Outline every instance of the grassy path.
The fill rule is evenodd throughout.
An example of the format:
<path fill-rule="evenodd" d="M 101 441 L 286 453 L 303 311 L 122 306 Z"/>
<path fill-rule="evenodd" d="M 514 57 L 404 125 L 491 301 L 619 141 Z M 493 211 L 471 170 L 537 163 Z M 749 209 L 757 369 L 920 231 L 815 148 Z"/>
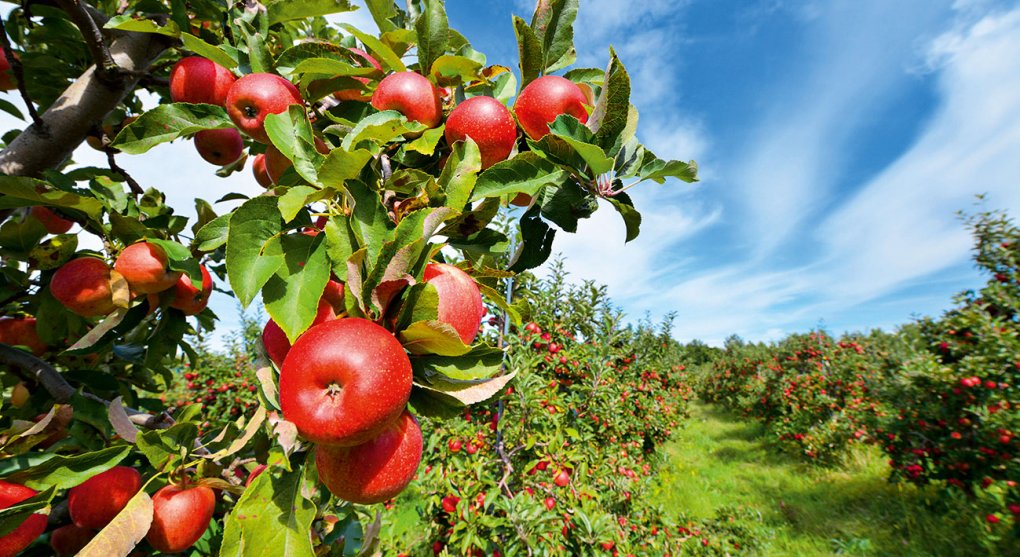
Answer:
<path fill-rule="evenodd" d="M 699 518 L 713 518 L 717 509 L 728 506 L 749 508 L 761 516 L 761 523 L 754 525 L 764 545 L 764 554 L 781 556 L 840 555 L 971 556 L 988 554 L 964 533 L 974 527 L 974 517 L 951 516 L 936 511 L 927 501 L 937 499 L 916 488 L 889 484 L 885 479 L 887 467 L 878 450 L 861 450 L 839 469 L 827 470 L 810 467 L 771 448 L 759 424 L 741 419 L 714 406 L 695 404 L 687 427 L 667 450 L 658 502 L 673 510 Z"/>

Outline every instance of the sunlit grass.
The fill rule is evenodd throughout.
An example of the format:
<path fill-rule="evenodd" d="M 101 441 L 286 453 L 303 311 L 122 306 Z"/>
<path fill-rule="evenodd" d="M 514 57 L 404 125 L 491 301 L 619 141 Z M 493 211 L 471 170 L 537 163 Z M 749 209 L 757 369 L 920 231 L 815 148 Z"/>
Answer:
<path fill-rule="evenodd" d="M 667 448 L 657 500 L 661 505 L 696 518 L 711 517 L 720 506 L 748 507 L 759 512 L 763 520 L 765 555 L 837 555 L 967 556 L 1015 554 L 980 547 L 978 534 L 985 526 L 975 512 L 949 511 L 935 492 L 886 482 L 887 465 L 878 448 L 862 447 L 834 469 L 812 467 L 773 448 L 761 426 L 711 406 L 695 405 L 688 425 Z"/>

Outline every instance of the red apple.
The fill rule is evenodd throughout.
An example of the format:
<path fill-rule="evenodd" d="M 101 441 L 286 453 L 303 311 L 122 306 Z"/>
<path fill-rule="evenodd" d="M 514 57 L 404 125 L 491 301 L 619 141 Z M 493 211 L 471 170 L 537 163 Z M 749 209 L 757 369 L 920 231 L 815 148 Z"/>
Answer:
<path fill-rule="evenodd" d="M 17 528 L 0 538 L 0 557 L 14 557 L 44 532 L 47 524 L 47 516 L 42 514 L 32 514 L 20 524 Z M 5 509 L 28 499 L 36 495 L 36 491 L 25 486 L 0 480 L 0 509 Z"/>
<path fill-rule="evenodd" d="M 466 100 L 458 105 L 451 113 L 446 122 L 445 135 L 447 142 L 452 145 L 469 137 L 477 144 L 481 153 L 482 169 L 487 168 L 496 163 L 507 159 L 515 146 L 517 137 L 517 129 L 516 124 L 509 110 L 499 101 L 491 97 L 477 96 Z"/>
<path fill-rule="evenodd" d="M 264 328 L 262 335 L 262 341 L 267 355 L 278 368 L 282 368 L 284 361 L 292 346 L 287 336 L 275 321 L 270 320 Z M 311 327 L 336 318 L 333 308 L 325 298 L 321 298 L 318 305 L 316 316 L 312 323 Z"/>
<path fill-rule="evenodd" d="M 285 418 L 293 423 L 304 437 L 316 443 L 349 446 L 365 443 L 375 437 L 396 419 L 404 409 L 411 391 L 412 371 L 409 359 L 402 346 L 390 332 L 369 320 L 358 318 L 345 318 L 329 321 L 312 327 L 297 340 L 284 361 L 280 376 L 279 391 L 282 410 Z"/>
<path fill-rule="evenodd" d="M 4 317 L 0 319 L 0 343 L 7 344 L 13 346 L 27 346 L 34 355 L 39 356 L 47 351 L 47 346 L 40 338 L 37 331 L 37 320 L 33 317 L 16 318 L 12 317 Z"/>
<path fill-rule="evenodd" d="M 63 218 L 56 214 L 53 210 L 43 206 L 33 206 L 30 211 L 31 216 L 43 224 L 49 234 L 63 234 L 69 231 L 73 225 L 72 221 Z"/>
<path fill-rule="evenodd" d="M 225 106 L 228 92 L 237 79 L 230 70 L 208 59 L 196 56 L 181 58 L 172 68 L 170 76 L 170 92 L 173 102 L 215 104 L 213 105 Z"/>
<path fill-rule="evenodd" d="M 244 152 L 244 143 L 239 131 L 233 128 L 216 129 L 204 130 L 196 133 L 194 137 L 194 144 L 201 157 L 207 162 L 220 166 L 228 165 L 238 160 Z"/>
<path fill-rule="evenodd" d="M 338 315 L 345 311 L 345 287 L 344 283 L 337 281 L 335 277 L 328 282 L 323 294 L 323 298 L 333 307 L 334 311 Z"/>
<path fill-rule="evenodd" d="M 563 487 L 567 486 L 570 482 L 570 476 L 569 472 L 565 469 L 558 472 L 554 478 L 554 483 L 558 486 Z"/>
<path fill-rule="evenodd" d="M 266 73 L 253 73 L 238 79 L 229 90 L 226 102 L 227 113 L 237 127 L 256 141 L 268 144 L 270 141 L 264 127 L 266 115 L 286 112 L 291 105 L 303 105 L 303 100 L 297 88 L 289 81 L 278 75 Z"/>
<path fill-rule="evenodd" d="M 17 89 L 17 83 L 12 70 L 10 62 L 7 58 L 3 49 L 0 49 L 0 90 L 7 91 Z"/>
<path fill-rule="evenodd" d="M 280 152 L 274 145 L 270 144 L 267 148 L 265 154 L 265 167 L 268 175 L 273 184 L 278 183 L 285 171 L 293 166 L 293 162 Z M 315 147 L 318 152 L 324 155 L 330 153 L 330 148 L 324 141 L 315 136 Z"/>
<path fill-rule="evenodd" d="M 181 487 L 174 485 L 167 485 L 156 492 L 153 497 L 153 520 L 146 539 L 155 549 L 164 553 L 179 553 L 190 547 L 201 538 L 209 525 L 215 508 L 216 496 L 213 490 L 206 486 Z"/>
<path fill-rule="evenodd" d="M 442 118 L 442 105 L 438 89 L 425 77 L 413 71 L 405 71 L 392 74 L 384 78 L 379 84 L 372 97 L 371 105 L 380 111 L 389 110 L 395 110 L 404 115 L 407 119 L 419 122 L 431 128 L 437 126 Z"/>
<path fill-rule="evenodd" d="M 68 493 L 68 505 L 71 518 L 75 525 L 81 528 L 102 529 L 122 510 L 142 486 L 141 476 L 136 469 L 124 466 L 116 466 L 92 477 L 81 484 L 70 489 Z"/>
<path fill-rule="evenodd" d="M 78 554 L 97 534 L 94 530 L 79 527 L 73 524 L 68 524 L 52 531 L 50 535 L 50 545 L 58 556 L 69 556 Z"/>
<path fill-rule="evenodd" d="M 115 262 L 114 269 L 124 277 L 133 292 L 144 294 L 162 292 L 174 286 L 183 273 L 169 269 L 169 261 L 163 248 L 155 244 L 143 241 L 130 245 L 123 250 Z"/>
<path fill-rule="evenodd" d="M 212 281 L 210 273 L 204 265 L 200 265 L 202 276 L 202 290 L 195 288 L 191 278 L 183 273 L 173 287 L 173 297 L 169 306 L 181 310 L 187 315 L 195 315 L 203 311 L 207 305 L 212 291 Z"/>
<path fill-rule="evenodd" d="M 549 133 L 549 124 L 562 114 L 571 114 L 583 123 L 587 123 L 588 115 L 585 105 L 587 99 L 584 93 L 574 82 L 560 76 L 548 75 L 534 80 L 523 89 L 515 102 L 514 111 L 521 126 L 528 136 L 536 140 Z"/>
<path fill-rule="evenodd" d="M 341 447 L 320 445 L 316 448 L 315 457 L 319 478 L 331 493 L 340 498 L 357 504 L 373 504 L 388 500 L 400 493 L 412 480 L 420 463 L 423 449 L 423 439 L 420 426 L 410 412 L 404 410 L 395 421 L 389 424 L 374 438 L 363 444 L 349 447 Z"/>
<path fill-rule="evenodd" d="M 441 263 L 431 263 L 426 266 L 423 278 L 425 282 L 434 285 L 439 295 L 438 312 L 438 319 L 452 326 L 458 333 L 464 344 L 472 344 L 477 334 L 485 311 L 479 289 L 473 278 L 455 266 Z"/>
<path fill-rule="evenodd" d="M 349 101 L 353 100 L 362 101 L 367 101 L 371 98 L 364 91 L 356 89 L 347 89 L 334 92 L 334 97 L 340 101 Z M 364 67 L 371 66 L 378 70 L 382 70 L 381 66 L 377 60 L 367 53 L 357 48 L 348 48 L 347 50 L 368 64 L 360 63 L 359 66 Z M 368 78 L 360 77 L 355 77 L 357 81 L 366 84 L 370 81 Z"/>
<path fill-rule="evenodd" d="M 72 312 L 84 317 L 107 315 L 115 309 L 111 284 L 110 268 L 104 261 L 93 257 L 82 257 L 67 262 L 55 272 L 50 282 L 50 290 L 54 297 Z"/>
<path fill-rule="evenodd" d="M 256 180 L 258 184 L 267 189 L 273 187 L 273 182 L 266 167 L 266 159 L 265 155 L 260 153 L 255 156 L 253 160 L 252 169 Z"/>

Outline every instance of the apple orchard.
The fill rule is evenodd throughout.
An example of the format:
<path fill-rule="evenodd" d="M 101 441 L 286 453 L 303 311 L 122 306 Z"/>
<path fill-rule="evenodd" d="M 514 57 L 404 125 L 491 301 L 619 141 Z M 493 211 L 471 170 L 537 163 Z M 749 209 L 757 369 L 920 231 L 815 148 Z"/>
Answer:
<path fill-rule="evenodd" d="M 527 272 L 549 259 L 557 231 L 571 233 L 602 204 L 619 212 L 630 240 L 638 235 L 641 217 L 625 190 L 643 181 L 696 180 L 695 163 L 661 160 L 639 143 L 628 73 L 612 50 L 605 68 L 575 68 L 573 37 L 578 0 L 539 0 L 530 21 L 514 16 L 520 67 L 493 65 L 450 25 L 441 0 L 367 1 L 377 35 L 324 17 L 355 9 L 345 0 L 213 1 L 57 1 L 19 4 L 3 19 L 0 86 L 8 92 L 0 107 L 27 123 L 4 134 L 0 162 L 0 300 L 0 376 L 4 392 L 0 429 L 0 555 L 370 555 L 379 551 L 484 555 L 626 553 L 662 554 L 689 538 L 706 548 L 721 543 L 691 524 L 675 524 L 639 502 L 654 450 L 678 424 L 688 395 L 667 326 L 626 328 L 598 288 L 537 281 Z M 190 140 L 209 166 L 208 179 L 250 171 L 266 193 L 253 198 L 227 193 L 237 208 L 220 214 L 215 203 L 196 198 L 194 220 L 165 204 L 165 194 L 133 179 L 116 162 L 123 157 L 151 157 L 157 166 L 161 143 Z M 245 308 L 260 301 L 269 317 L 226 363 L 199 343 L 218 321 L 207 305 L 211 296 L 232 296 Z M 383 516 L 412 481 L 429 538 L 420 548 L 400 549 L 382 534 Z M 106 167 L 76 165 L 70 155 L 84 141 L 106 155 Z M 143 97 L 160 103 L 144 111 Z M 23 100 L 25 116 L 9 99 Z"/>

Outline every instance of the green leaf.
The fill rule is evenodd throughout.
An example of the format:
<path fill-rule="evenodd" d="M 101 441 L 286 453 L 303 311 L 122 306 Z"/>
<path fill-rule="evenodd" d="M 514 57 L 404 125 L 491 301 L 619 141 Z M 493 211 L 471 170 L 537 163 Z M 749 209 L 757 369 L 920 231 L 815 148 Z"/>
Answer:
<path fill-rule="evenodd" d="M 44 225 L 36 219 L 32 218 L 19 219 L 15 217 L 0 224 L 0 247 L 19 253 L 27 253 L 34 249 L 48 233 Z"/>
<path fill-rule="evenodd" d="M 555 71 L 573 64 L 576 59 L 576 53 L 573 42 L 573 26 L 578 10 L 578 0 L 538 0 L 531 24 L 533 30 L 543 46 L 543 68 L 545 73 Z"/>
<path fill-rule="evenodd" d="M 342 24 L 341 27 L 358 38 L 376 58 L 384 68 L 396 72 L 402 72 L 407 70 L 407 68 L 395 52 L 376 38 L 348 24 Z"/>
<path fill-rule="evenodd" d="M 606 198 L 614 207 L 624 220 L 626 227 L 626 243 L 636 238 L 639 234 L 641 219 L 640 213 L 635 209 L 632 201 L 626 193 L 622 192 L 610 197 Z"/>
<path fill-rule="evenodd" d="M 532 28 L 520 17 L 514 16 L 513 21 L 518 44 L 519 58 L 519 65 L 522 81 L 521 86 L 522 88 L 538 77 L 544 68 L 543 59 L 542 44 Z"/>
<path fill-rule="evenodd" d="M 485 198 L 509 195 L 523 192 L 529 195 L 534 195 L 546 185 L 560 185 L 569 178 L 569 174 L 561 168 L 537 154 L 532 152 L 524 152 L 509 160 L 500 162 L 485 170 L 479 175 L 471 198 L 472 202 Z"/>
<path fill-rule="evenodd" d="M 84 213 L 93 220 L 97 220 L 101 217 L 103 206 L 100 200 L 59 189 L 49 183 L 29 177 L 5 176 L 0 176 L 0 209 L 7 209 L 40 205 L 76 210 Z"/>
<path fill-rule="evenodd" d="M 319 181 L 325 187 L 342 188 L 347 181 L 357 178 L 366 164 L 372 159 L 372 155 L 368 150 L 360 149 L 349 152 L 341 147 L 333 150 L 327 155 L 317 171 Z"/>
<path fill-rule="evenodd" d="M 430 383 L 437 373 L 448 380 L 465 381 L 474 381 L 491 378 L 500 372 L 504 358 L 504 351 L 486 346 L 476 346 L 468 353 L 458 356 L 424 356 L 412 358 L 412 364 L 416 377 L 424 378 Z"/>
<path fill-rule="evenodd" d="M 411 403 L 414 407 L 425 415 L 429 415 L 429 411 L 439 410 L 440 415 L 450 415 L 440 410 L 444 407 L 450 409 L 458 409 L 485 401 L 499 394 L 516 375 L 516 371 L 509 374 L 494 378 L 477 382 L 466 381 L 462 382 L 439 382 L 431 384 L 414 383 L 411 398 Z"/>
<path fill-rule="evenodd" d="M 446 197 L 445 206 L 461 211 L 471 198 L 472 192 L 478 179 L 478 173 L 481 169 L 481 156 L 478 145 L 468 136 L 464 141 L 456 143 L 439 178 L 438 182 Z"/>
<path fill-rule="evenodd" d="M 341 146 L 345 151 L 351 152 L 364 142 L 368 142 L 374 145 L 377 151 L 384 145 L 405 134 L 421 132 L 428 128 L 416 121 L 408 121 L 400 112 L 389 110 L 373 114 L 361 120 L 343 139 Z"/>
<path fill-rule="evenodd" d="M 442 0 L 424 0 L 424 6 L 421 14 L 414 23 L 417 37 L 419 70 L 423 73 L 430 71 L 435 61 L 446 52 L 449 36 L 449 26 L 444 4 Z"/>
<path fill-rule="evenodd" d="M 327 254 L 332 263 L 334 274 L 342 281 L 347 282 L 347 261 L 354 252 L 356 240 L 353 236 L 349 226 L 347 217 L 341 216 L 333 216 L 327 221 L 324 231 L 326 238 L 326 248 Z"/>
<path fill-rule="evenodd" d="M 0 99 L 0 110 L 9 114 L 19 119 L 24 120 L 24 117 L 20 110 L 12 103 L 4 99 Z"/>
<path fill-rule="evenodd" d="M 207 129 L 217 129 L 234 127 L 223 107 L 205 104 L 172 103 L 161 105 L 143 114 L 136 120 L 121 130 L 113 141 L 112 146 L 128 154 L 142 154 L 159 144 L 171 141 Z"/>
<path fill-rule="evenodd" d="M 602 91 L 590 116 L 586 126 L 595 133 L 596 143 L 613 154 L 611 150 L 618 138 L 627 127 L 630 108 L 630 97 L 631 85 L 629 76 L 614 50 L 610 47 L 610 61 L 606 71 Z"/>
<path fill-rule="evenodd" d="M 283 155 L 293 162 L 295 171 L 304 179 L 313 184 L 318 184 L 317 169 L 323 160 L 323 155 L 316 149 L 314 135 L 304 107 L 299 105 L 291 105 L 286 113 L 272 114 L 267 115 L 265 119 L 265 130 L 273 144 Z"/>
<path fill-rule="evenodd" d="M 269 25 L 274 25 L 282 22 L 353 11 L 357 9 L 349 0 L 277 0 L 267 3 L 266 7 L 268 12 Z"/>
<path fill-rule="evenodd" d="M 390 228 L 392 224 L 386 209 L 383 205 L 378 193 L 357 180 L 349 180 L 346 186 L 355 203 L 350 224 L 351 229 L 358 241 L 358 245 L 364 247 L 370 261 L 376 261 L 383 245 L 387 240 Z"/>
<path fill-rule="evenodd" d="M 226 249 L 226 267 L 231 287 L 241 303 L 245 308 L 250 303 L 269 279 L 286 261 L 282 254 L 262 254 L 268 241 L 280 234 L 282 230 L 281 218 L 277 198 L 263 196 L 251 199 L 238 208 L 230 219 Z"/>
<path fill-rule="evenodd" d="M 237 59 L 231 56 L 220 48 L 210 44 L 198 37 L 184 32 L 180 37 L 184 45 L 184 48 L 227 68 L 235 68 L 238 64 Z"/>
<path fill-rule="evenodd" d="M 563 230 L 569 232 L 576 232 L 578 221 L 591 216 L 598 207 L 597 198 L 573 181 L 568 181 L 557 187 L 549 187 L 544 190 L 541 202 L 541 213 L 544 218 L 554 223 Z"/>
<path fill-rule="evenodd" d="M 167 21 L 165 26 L 159 26 L 153 19 L 136 18 L 131 15 L 119 15 L 109 19 L 103 28 L 130 32 L 151 33 L 163 35 L 175 38 L 179 38 L 181 34 L 180 29 L 176 23 L 172 21 Z"/>
<path fill-rule="evenodd" d="M 324 238 L 302 234 L 288 234 L 280 238 L 280 246 L 286 261 L 267 282 L 262 291 L 263 301 L 268 313 L 284 332 L 292 343 L 311 325 L 317 312 L 319 300 L 330 277 L 330 267 Z"/>
<path fill-rule="evenodd" d="M 438 310 L 439 296 L 438 291 L 434 285 L 426 282 L 419 282 L 409 288 L 402 305 L 400 314 L 397 321 L 396 330 L 400 331 L 408 327 L 411 323 L 423 321 L 433 321 L 438 319 Z"/>
<path fill-rule="evenodd" d="M 279 56 L 276 62 L 276 69 L 282 75 L 289 78 L 303 62 L 313 59 L 325 59 L 349 63 L 352 61 L 350 52 L 342 47 L 326 42 L 312 41 L 297 44 L 283 51 Z"/>
<path fill-rule="evenodd" d="M 405 145 L 405 149 L 417 152 L 427 156 L 432 156 L 435 152 L 437 146 L 440 140 L 444 137 L 445 129 L 445 125 L 440 125 L 439 127 L 427 130 L 421 136 Z"/>
<path fill-rule="evenodd" d="M 130 446 L 123 445 L 72 456 L 55 455 L 38 465 L 12 474 L 4 479 L 10 482 L 19 483 L 36 490 L 44 490 L 52 487 L 61 490 L 76 486 L 97 474 L 104 472 L 117 465 L 130 454 Z"/>
<path fill-rule="evenodd" d="M 643 180 L 652 180 L 660 184 L 664 183 L 666 179 L 671 177 L 679 179 L 685 182 L 692 183 L 698 181 L 697 174 L 697 163 L 694 161 L 686 162 L 673 160 L 665 161 L 657 158 L 645 164 L 641 168 L 638 175 Z"/>
<path fill-rule="evenodd" d="M 436 320 L 412 322 L 408 327 L 398 333 L 398 337 L 406 350 L 414 354 L 434 354 L 444 356 L 460 356 L 471 351 L 471 347 L 464 344 L 458 333 L 450 324 Z"/>
<path fill-rule="evenodd" d="M 396 22 L 401 15 L 401 11 L 397 7 L 393 0 L 366 0 L 367 6 L 377 26 L 382 33 L 386 33 L 398 30 L 401 25 Z"/>
<path fill-rule="evenodd" d="M 453 86 L 474 81 L 479 79 L 484 64 L 477 61 L 463 56 L 447 55 L 442 55 L 432 63 L 430 72 L 438 84 L 444 86 Z"/>
<path fill-rule="evenodd" d="M 522 241 L 517 253 L 511 263 L 508 270 L 519 273 L 539 266 L 547 260 L 551 253 L 552 246 L 556 231 L 547 225 L 540 217 L 540 210 L 537 206 L 529 209 L 522 218 L 520 228 Z"/>
<path fill-rule="evenodd" d="M 279 208 L 285 223 L 291 222 L 304 207 L 316 197 L 327 193 L 309 186 L 296 186 L 288 189 L 279 199 Z"/>
<path fill-rule="evenodd" d="M 194 258 L 189 249 L 175 241 L 155 238 L 147 238 L 146 241 L 159 246 L 163 249 L 167 256 L 169 269 L 182 272 L 191 278 L 194 286 L 200 290 L 203 277 L 198 260 Z"/>
<path fill-rule="evenodd" d="M 309 479 L 311 466 L 307 464 L 305 470 L 284 471 L 280 474 L 267 472 L 258 476 L 245 490 L 225 521 L 222 545 L 220 551 L 221 557 L 265 557 L 267 548 L 272 548 L 272 555 L 283 557 L 314 557 L 314 552 L 311 537 L 311 526 L 316 514 L 316 505 L 302 494 L 313 490 L 315 481 Z"/>
<path fill-rule="evenodd" d="M 56 488 L 52 486 L 47 489 L 27 499 L 2 509 L 0 509 L 0 539 L 16 529 L 31 515 L 38 511 L 46 509 L 55 494 Z"/>
<path fill-rule="evenodd" d="M 165 469 L 167 465 L 180 457 L 182 448 L 188 451 L 192 449 L 194 442 L 198 436 L 198 428 L 193 422 L 178 423 L 166 430 L 150 430 L 142 432 L 136 437 L 136 445 L 154 468 L 159 471 Z"/>
<path fill-rule="evenodd" d="M 196 249 L 203 252 L 211 252 L 226 244 L 228 239 L 229 225 L 231 217 L 230 213 L 215 218 L 200 229 L 196 235 L 193 244 Z"/>

